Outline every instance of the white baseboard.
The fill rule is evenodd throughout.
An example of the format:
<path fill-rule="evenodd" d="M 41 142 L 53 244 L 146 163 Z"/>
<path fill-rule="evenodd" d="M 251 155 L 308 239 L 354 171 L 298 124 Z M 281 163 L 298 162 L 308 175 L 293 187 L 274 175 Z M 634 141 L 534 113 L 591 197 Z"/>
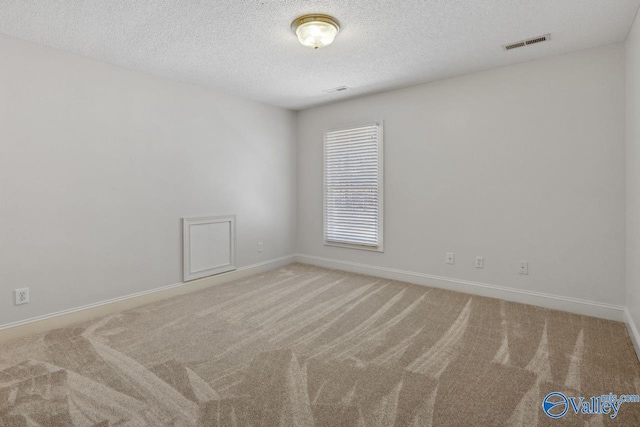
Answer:
<path fill-rule="evenodd" d="M 537 306 L 617 321 L 624 321 L 625 315 L 625 308 L 620 306 L 537 292 L 516 289 L 476 282 L 395 269 L 313 256 L 302 254 L 296 254 L 295 259 L 298 262 L 322 267 L 368 275 L 450 290 Z"/>
<path fill-rule="evenodd" d="M 626 323 L 630 338 L 632 342 L 639 360 L 640 360 L 640 333 L 628 309 L 629 308 L 625 308 L 625 323 Z"/>
<path fill-rule="evenodd" d="M 94 318 L 137 307 L 167 298 L 192 292 L 246 277 L 297 262 L 417 284 L 533 305 L 612 320 L 625 322 L 637 353 L 640 358 L 640 334 L 628 311 L 625 307 L 572 298 L 469 281 L 408 271 L 300 254 L 283 257 L 248 266 L 229 272 L 185 283 L 178 283 L 62 311 L 6 324 L 0 326 L 0 341 L 67 326 Z"/>
<path fill-rule="evenodd" d="M 14 322 L 8 324 L 0 325 L 0 341 L 67 326 L 94 318 L 137 307 L 167 298 L 192 292 L 225 283 L 284 266 L 294 262 L 294 256 L 291 255 L 239 268 L 233 271 L 188 282 L 174 284 L 90 304 L 36 317 Z"/>

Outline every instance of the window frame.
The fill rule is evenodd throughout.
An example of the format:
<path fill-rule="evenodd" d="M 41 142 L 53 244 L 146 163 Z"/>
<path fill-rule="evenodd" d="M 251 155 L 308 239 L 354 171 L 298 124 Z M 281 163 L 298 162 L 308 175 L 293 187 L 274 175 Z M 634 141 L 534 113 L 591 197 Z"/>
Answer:
<path fill-rule="evenodd" d="M 363 250 L 373 252 L 384 252 L 384 128 L 382 120 L 360 123 L 332 128 L 324 129 L 322 137 L 323 141 L 322 148 L 323 205 L 323 242 L 324 246 L 339 247 L 343 248 Z M 378 246 L 363 245 L 354 243 L 349 243 L 335 242 L 327 240 L 327 181 L 326 177 L 327 173 L 326 168 L 326 136 L 329 132 L 349 130 L 355 128 L 375 125 L 378 127 L 378 203 Z"/>

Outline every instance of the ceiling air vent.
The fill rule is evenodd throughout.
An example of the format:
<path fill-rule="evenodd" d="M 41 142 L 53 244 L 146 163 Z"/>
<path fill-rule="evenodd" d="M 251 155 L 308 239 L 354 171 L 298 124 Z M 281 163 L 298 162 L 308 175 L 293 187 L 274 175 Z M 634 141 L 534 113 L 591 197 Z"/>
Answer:
<path fill-rule="evenodd" d="M 546 41 L 550 39 L 550 34 L 545 34 L 547 35 L 544 35 L 525 40 L 512 43 L 508 45 L 503 46 L 504 50 L 510 50 L 527 46 L 533 44 L 540 43 Z"/>
<path fill-rule="evenodd" d="M 324 90 L 321 92 L 329 94 L 334 93 L 347 91 L 349 88 L 345 86 L 341 86 L 330 89 Z"/>

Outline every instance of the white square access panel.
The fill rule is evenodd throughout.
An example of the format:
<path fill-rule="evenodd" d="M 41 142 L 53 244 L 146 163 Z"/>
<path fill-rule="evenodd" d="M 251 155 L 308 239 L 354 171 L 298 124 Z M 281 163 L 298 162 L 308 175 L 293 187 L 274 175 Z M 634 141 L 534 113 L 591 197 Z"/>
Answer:
<path fill-rule="evenodd" d="M 235 216 L 212 216 L 210 217 L 199 217 L 183 218 L 183 270 L 184 282 L 237 269 L 235 265 Z"/>

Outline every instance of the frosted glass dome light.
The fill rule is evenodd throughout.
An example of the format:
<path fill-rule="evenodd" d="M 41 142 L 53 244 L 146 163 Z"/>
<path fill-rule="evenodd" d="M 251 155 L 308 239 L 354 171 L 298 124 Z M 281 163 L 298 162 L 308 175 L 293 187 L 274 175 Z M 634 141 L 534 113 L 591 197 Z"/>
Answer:
<path fill-rule="evenodd" d="M 316 49 L 330 45 L 334 40 L 340 29 L 338 22 L 333 17 L 326 15 L 305 15 L 298 18 L 292 23 L 292 29 L 296 34 L 301 44 L 308 47 Z"/>

